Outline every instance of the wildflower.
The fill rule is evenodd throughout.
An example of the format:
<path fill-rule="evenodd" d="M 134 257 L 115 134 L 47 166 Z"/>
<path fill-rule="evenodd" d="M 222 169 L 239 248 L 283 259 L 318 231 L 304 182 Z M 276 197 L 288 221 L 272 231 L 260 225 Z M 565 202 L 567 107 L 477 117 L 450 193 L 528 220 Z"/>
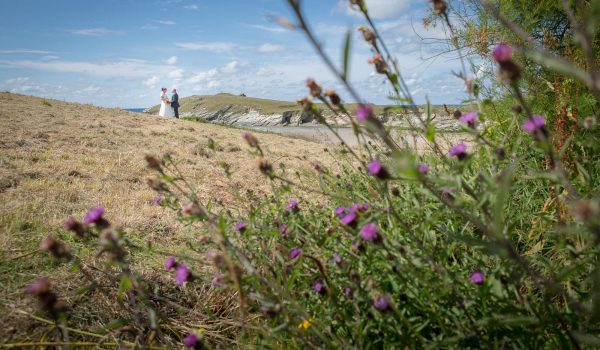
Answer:
<path fill-rule="evenodd" d="M 33 295 L 41 295 L 49 292 L 50 290 L 50 283 L 48 279 L 46 278 L 41 278 L 39 279 L 33 283 L 26 286 L 26 293 Z"/>
<path fill-rule="evenodd" d="M 191 278 L 191 274 L 188 267 L 184 264 L 180 264 L 182 265 L 177 266 L 175 273 L 175 280 L 177 285 L 182 285 Z"/>
<path fill-rule="evenodd" d="M 161 169 L 161 161 L 159 160 L 155 157 L 151 155 L 146 155 L 145 158 L 147 165 L 148 168 L 160 171 Z"/>
<path fill-rule="evenodd" d="M 546 138 L 548 133 L 546 128 L 545 119 L 540 115 L 536 115 L 531 118 L 527 119 L 522 126 L 525 132 L 534 135 L 536 139 Z"/>
<path fill-rule="evenodd" d="M 273 170 L 272 164 L 268 161 L 263 158 L 260 158 L 258 162 L 258 167 L 261 173 L 268 176 L 272 176 Z"/>
<path fill-rule="evenodd" d="M 341 206 L 334 209 L 334 215 L 338 217 L 342 217 L 343 216 L 347 213 L 347 209 L 345 207 Z"/>
<path fill-rule="evenodd" d="M 247 225 L 246 223 L 242 221 L 235 224 L 235 230 L 241 233 L 242 233 L 247 230 Z"/>
<path fill-rule="evenodd" d="M 195 348 L 199 345 L 199 341 L 198 337 L 194 334 L 188 334 L 184 339 L 184 344 L 186 348 L 190 348 L 194 349 Z"/>
<path fill-rule="evenodd" d="M 33 283 L 26 286 L 25 293 L 33 295 L 37 297 L 41 308 L 49 312 L 53 319 L 57 320 L 61 314 L 62 314 L 67 310 L 66 306 L 63 302 L 59 301 L 57 295 L 50 290 L 50 281 L 46 278 L 41 278 Z"/>
<path fill-rule="evenodd" d="M 340 254 L 337 252 L 333 254 L 332 259 L 333 262 L 339 265 L 340 264 L 342 263 L 342 259 Z"/>
<path fill-rule="evenodd" d="M 369 210 L 371 207 L 369 203 L 366 202 L 361 204 L 355 203 L 351 206 L 351 210 L 354 210 L 358 212 L 363 212 Z"/>
<path fill-rule="evenodd" d="M 417 166 L 418 173 L 419 172 L 421 174 L 427 174 L 429 172 L 429 168 L 427 164 L 422 163 Z"/>
<path fill-rule="evenodd" d="M 347 287 L 345 287 L 344 289 L 343 287 L 343 292 L 346 296 L 347 297 L 350 299 L 354 298 L 353 297 L 353 292 L 351 288 Z"/>
<path fill-rule="evenodd" d="M 380 161 L 376 160 L 372 160 L 367 166 L 367 171 L 369 174 L 382 180 L 384 180 L 389 178 L 389 174 Z"/>
<path fill-rule="evenodd" d="M 293 248 L 290 253 L 290 259 L 295 259 L 299 257 L 303 252 L 302 248 L 298 247 L 294 248 Z"/>
<path fill-rule="evenodd" d="M 252 133 L 245 131 L 247 132 L 243 132 L 242 135 L 243 139 L 247 142 L 250 147 L 257 148 L 259 144 L 258 140 Z"/>
<path fill-rule="evenodd" d="M 356 118 L 359 122 L 363 123 L 370 119 L 375 117 L 374 114 L 373 108 L 371 105 L 367 104 L 360 104 L 357 109 L 356 114 Z"/>
<path fill-rule="evenodd" d="M 84 218 L 84 223 L 88 224 L 97 223 L 102 220 L 102 216 L 104 215 L 105 211 L 104 207 L 101 206 L 90 209 Z"/>
<path fill-rule="evenodd" d="M 149 187 L 156 191 L 164 191 L 168 190 L 168 189 L 165 183 L 157 179 L 155 179 L 151 178 L 147 180 L 147 183 Z"/>
<path fill-rule="evenodd" d="M 471 282 L 477 285 L 479 285 L 483 284 L 485 279 L 484 276 L 483 272 L 480 271 L 480 270 L 476 270 L 472 272 L 470 276 Z"/>
<path fill-rule="evenodd" d="M 305 320 L 300 323 L 299 323 L 297 327 L 300 329 L 305 330 L 309 329 L 315 321 L 312 319 L 309 319 Z"/>
<path fill-rule="evenodd" d="M 460 160 L 464 160 L 465 159 L 467 155 L 466 151 L 468 147 L 463 143 L 461 143 L 451 148 L 448 154 L 452 157 L 456 157 Z"/>
<path fill-rule="evenodd" d="M 314 285 L 313 287 L 314 291 L 320 294 L 324 294 L 326 291 L 326 289 L 324 285 L 319 281 L 317 281 Z"/>
<path fill-rule="evenodd" d="M 358 29 L 362 34 L 365 41 L 371 44 L 371 45 L 375 45 L 376 41 L 376 37 L 375 33 L 366 27 L 364 26 L 359 26 Z"/>
<path fill-rule="evenodd" d="M 206 214 L 205 212 L 197 203 L 193 202 L 189 202 L 184 204 L 183 204 L 181 208 L 183 213 L 192 216 L 200 216 L 204 217 Z"/>
<path fill-rule="evenodd" d="M 306 85 L 310 90 L 310 94 L 314 97 L 319 97 L 322 93 L 322 88 L 317 84 L 315 80 L 311 78 L 306 81 Z"/>
<path fill-rule="evenodd" d="M 470 112 L 460 117 L 459 120 L 461 123 L 465 124 L 474 129 L 475 127 L 475 123 L 477 119 L 477 112 L 473 111 Z"/>
<path fill-rule="evenodd" d="M 355 211 L 354 210 L 350 210 L 347 214 L 340 218 L 340 223 L 344 225 L 353 227 L 356 225 L 357 215 Z"/>
<path fill-rule="evenodd" d="M 174 256 L 169 256 L 165 262 L 164 265 L 166 270 L 169 271 L 173 269 L 173 268 L 177 268 L 178 265 Z"/>
<path fill-rule="evenodd" d="M 213 277 L 211 281 L 211 286 L 214 288 L 222 284 L 224 279 L 224 275 L 220 272 L 219 273 L 218 271 L 213 273 Z"/>
<path fill-rule="evenodd" d="M 339 96 L 335 91 L 330 89 L 331 90 L 326 90 L 325 95 L 326 96 L 329 98 L 332 105 L 339 107 L 341 104 L 341 100 Z"/>
<path fill-rule="evenodd" d="M 374 65 L 377 72 L 377 73 L 382 74 L 386 74 L 388 71 L 388 66 L 384 59 L 383 58 L 379 53 L 376 53 L 369 61 L 369 63 Z"/>
<path fill-rule="evenodd" d="M 311 99 L 307 98 L 305 98 L 297 100 L 297 103 L 301 105 L 303 107 L 303 111 L 306 113 L 308 113 L 312 112 L 313 108 L 313 104 Z"/>
<path fill-rule="evenodd" d="M 376 224 L 372 223 L 368 223 L 368 224 L 363 225 L 360 231 L 360 235 L 363 240 L 368 241 L 373 241 L 378 239 L 378 229 Z"/>
<path fill-rule="evenodd" d="M 390 305 L 390 300 L 391 298 L 389 294 L 385 294 L 387 295 L 382 295 L 375 297 L 373 302 L 373 306 L 380 311 L 385 311 L 389 309 Z"/>
<path fill-rule="evenodd" d="M 77 236 L 81 237 L 85 237 L 86 226 L 78 221 L 72 217 L 69 217 L 65 223 L 64 222 L 64 227 L 66 230 L 74 232 Z"/>
<path fill-rule="evenodd" d="M 513 51 L 512 47 L 503 42 L 502 42 L 494 48 L 491 55 L 494 60 L 499 63 L 503 63 L 512 60 L 513 52 Z"/>
<path fill-rule="evenodd" d="M 153 199 L 152 204 L 156 206 L 160 205 L 162 203 L 163 197 L 160 193 L 159 195 L 158 195 Z"/>
<path fill-rule="evenodd" d="M 48 235 L 45 239 L 43 239 L 40 245 L 41 250 L 50 252 L 55 258 L 59 259 L 64 258 L 69 259 L 71 256 L 68 248 L 65 244 L 61 242 L 56 240 L 52 235 Z"/>
<path fill-rule="evenodd" d="M 289 226 L 285 224 L 280 224 L 278 228 L 279 232 L 282 236 L 287 236 L 289 228 Z"/>
<path fill-rule="evenodd" d="M 286 207 L 286 211 L 292 213 L 298 212 L 299 210 L 299 203 L 297 199 L 290 199 Z"/>
<path fill-rule="evenodd" d="M 455 191 L 455 189 L 453 188 L 443 188 L 442 191 L 442 197 L 446 197 L 453 198 L 453 194 Z"/>

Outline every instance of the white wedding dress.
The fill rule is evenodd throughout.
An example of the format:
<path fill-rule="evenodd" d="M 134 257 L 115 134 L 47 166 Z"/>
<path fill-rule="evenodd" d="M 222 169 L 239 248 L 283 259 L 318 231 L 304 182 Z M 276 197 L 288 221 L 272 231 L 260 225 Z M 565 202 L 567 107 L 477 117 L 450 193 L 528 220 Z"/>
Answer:
<path fill-rule="evenodd" d="M 161 100 L 161 106 L 159 112 L 159 116 L 164 117 L 174 117 L 174 110 L 170 103 L 166 103 L 165 101 L 168 100 L 167 94 L 163 93 L 160 98 Z"/>

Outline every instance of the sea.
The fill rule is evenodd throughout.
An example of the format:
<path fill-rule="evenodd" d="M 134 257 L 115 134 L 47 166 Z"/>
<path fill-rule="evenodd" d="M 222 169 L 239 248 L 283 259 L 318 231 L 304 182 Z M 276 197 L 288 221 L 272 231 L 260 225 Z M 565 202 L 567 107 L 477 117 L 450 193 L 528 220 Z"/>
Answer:
<path fill-rule="evenodd" d="M 142 113 L 146 108 L 124 108 L 123 110 L 129 111 L 132 112 Z"/>

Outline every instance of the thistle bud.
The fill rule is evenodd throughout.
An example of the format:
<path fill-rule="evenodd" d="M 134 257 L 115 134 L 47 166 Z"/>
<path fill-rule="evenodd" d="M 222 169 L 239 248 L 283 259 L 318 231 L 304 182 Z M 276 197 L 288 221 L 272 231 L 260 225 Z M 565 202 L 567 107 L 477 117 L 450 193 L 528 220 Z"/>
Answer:
<path fill-rule="evenodd" d="M 65 244 L 61 242 L 56 240 L 52 235 L 48 235 L 47 237 L 43 239 L 40 245 L 41 250 L 50 252 L 56 259 L 61 259 L 65 258 L 65 259 L 69 260 L 71 256 L 68 248 Z"/>
<path fill-rule="evenodd" d="M 312 112 L 313 104 L 311 99 L 307 98 L 305 98 L 297 100 L 297 103 L 301 105 L 303 107 L 303 111 L 306 113 L 308 113 Z"/>
<path fill-rule="evenodd" d="M 339 96 L 335 91 L 330 89 L 325 92 L 325 95 L 329 98 L 331 103 L 335 106 L 339 107 L 341 104 L 341 100 Z"/>
<path fill-rule="evenodd" d="M 365 26 L 362 26 L 358 27 L 358 29 L 363 35 L 364 40 L 372 45 L 375 45 L 376 43 L 376 37 L 375 33 L 366 27 Z"/>
<path fill-rule="evenodd" d="M 146 154 L 145 159 L 147 163 L 147 167 L 151 169 L 157 170 L 161 170 L 161 165 L 162 167 L 161 161 L 159 160 L 155 157 L 151 155 L 147 155 Z"/>
<path fill-rule="evenodd" d="M 202 217 L 206 216 L 204 209 L 203 209 L 195 202 L 189 202 L 182 205 L 182 212 L 187 215 L 194 216 L 202 216 Z"/>
<path fill-rule="evenodd" d="M 244 132 L 243 131 L 242 136 L 246 142 L 247 142 L 250 147 L 257 148 L 259 144 L 258 140 L 252 133 L 248 132 Z"/>
<path fill-rule="evenodd" d="M 379 53 L 376 53 L 369 61 L 369 63 L 374 65 L 377 72 L 377 73 L 382 74 L 386 74 L 388 71 L 388 66 L 387 64 L 383 58 Z"/>
<path fill-rule="evenodd" d="M 315 97 L 319 97 L 322 93 L 322 89 L 321 86 L 318 85 L 315 80 L 311 78 L 306 81 L 306 85 L 310 90 L 310 92 L 311 96 Z"/>
<path fill-rule="evenodd" d="M 149 187 L 156 191 L 166 191 L 167 189 L 166 184 L 163 182 L 157 179 L 155 179 L 151 178 L 147 180 L 147 183 Z"/>
<path fill-rule="evenodd" d="M 270 176 L 273 171 L 273 168 L 271 163 L 266 160 L 262 158 L 258 160 L 258 167 L 262 174 L 263 173 L 265 175 Z"/>
<path fill-rule="evenodd" d="M 430 0 L 430 1 L 433 5 L 433 12 L 436 14 L 442 14 L 446 12 L 447 6 L 446 2 L 442 0 Z"/>

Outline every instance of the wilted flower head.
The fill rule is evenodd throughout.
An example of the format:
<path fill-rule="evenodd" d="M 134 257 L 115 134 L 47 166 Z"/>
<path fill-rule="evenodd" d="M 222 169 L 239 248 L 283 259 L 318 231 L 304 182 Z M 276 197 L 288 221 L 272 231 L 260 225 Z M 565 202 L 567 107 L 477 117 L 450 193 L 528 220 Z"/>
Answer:
<path fill-rule="evenodd" d="M 333 90 L 330 89 L 325 91 L 325 96 L 327 96 L 330 100 L 331 103 L 335 106 L 340 106 L 341 104 L 341 100 L 338 94 Z"/>
<path fill-rule="evenodd" d="M 429 0 L 433 5 L 433 9 L 434 13 L 439 14 L 441 14 L 445 12 L 447 7 L 447 5 L 445 1 L 443 0 Z"/>
<path fill-rule="evenodd" d="M 369 104 L 360 104 L 357 109 L 356 114 L 356 119 L 360 122 L 365 122 L 370 119 L 374 118 L 374 114 L 373 107 Z"/>
<path fill-rule="evenodd" d="M 377 73 L 382 74 L 386 74 L 388 71 L 388 66 L 384 59 L 383 58 L 379 53 L 376 53 L 369 61 L 369 63 L 374 65 L 377 72 Z"/>
<path fill-rule="evenodd" d="M 427 164 L 421 163 L 417 166 L 417 168 L 418 172 L 422 174 L 427 174 L 429 172 L 429 168 Z"/>
<path fill-rule="evenodd" d="M 372 223 L 368 223 L 363 226 L 362 227 L 360 231 L 360 235 L 363 240 L 368 241 L 373 241 L 378 239 L 378 229 L 376 224 Z"/>
<path fill-rule="evenodd" d="M 372 160 L 367 166 L 367 172 L 371 175 L 378 178 L 383 180 L 389 178 L 389 174 L 382 164 L 379 160 Z"/>
<path fill-rule="evenodd" d="M 206 214 L 205 212 L 197 203 L 193 202 L 188 202 L 182 205 L 182 212 L 187 215 L 194 216 L 205 216 Z"/>
<path fill-rule="evenodd" d="M 242 135 L 243 139 L 247 142 L 249 146 L 254 148 L 258 147 L 259 143 L 257 138 L 251 133 L 246 131 L 247 132 L 243 132 Z"/>
<path fill-rule="evenodd" d="M 241 233 L 245 231 L 247 229 L 247 225 L 246 223 L 242 221 L 235 224 L 235 230 Z"/>
<path fill-rule="evenodd" d="M 512 47 L 507 44 L 503 42 L 502 42 L 494 48 L 492 52 L 492 57 L 496 62 L 501 63 L 507 62 L 512 60 L 513 52 L 513 51 Z"/>
<path fill-rule="evenodd" d="M 40 245 L 41 250 L 50 252 L 54 257 L 58 259 L 65 258 L 69 259 L 71 255 L 67 246 L 63 243 L 55 239 L 52 235 L 48 235 L 47 237 L 43 239 Z"/>
<path fill-rule="evenodd" d="M 459 119 L 460 122 L 467 125 L 472 128 L 475 128 L 475 123 L 477 119 L 478 114 L 474 111 L 473 111 L 461 116 Z"/>
<path fill-rule="evenodd" d="M 369 29 L 365 26 L 360 26 L 359 25 L 358 30 L 362 33 L 364 40 L 372 45 L 375 45 L 376 41 L 376 36 L 374 32 Z"/>
<path fill-rule="evenodd" d="M 79 222 L 74 218 L 73 217 L 69 217 L 64 224 L 64 227 L 66 230 L 74 232 L 77 236 L 81 237 L 85 236 L 86 226 L 83 224 Z"/>
<path fill-rule="evenodd" d="M 261 173 L 265 174 L 263 175 L 271 176 L 273 171 L 273 167 L 271 163 L 267 160 L 263 158 L 260 158 L 258 161 L 258 167 Z"/>
<path fill-rule="evenodd" d="M 105 212 L 105 208 L 101 206 L 99 206 L 89 210 L 87 214 L 84 217 L 84 223 L 89 224 L 96 223 L 102 220 L 102 218 Z"/>
<path fill-rule="evenodd" d="M 199 343 L 198 337 L 194 334 L 188 334 L 184 339 L 184 344 L 186 348 L 196 348 Z"/>
<path fill-rule="evenodd" d="M 483 272 L 479 271 L 481 270 L 476 270 L 471 273 L 470 278 L 472 283 L 479 285 L 483 284 L 485 279 Z"/>
<path fill-rule="evenodd" d="M 38 280 L 31 284 L 27 285 L 25 290 L 27 294 L 36 295 L 41 295 L 49 292 L 50 290 L 50 283 L 48 279 L 44 277 L 45 278 L 39 278 Z"/>
<path fill-rule="evenodd" d="M 298 247 L 294 248 L 290 251 L 290 259 L 295 259 L 299 257 L 303 252 L 302 248 Z"/>
<path fill-rule="evenodd" d="M 454 146 L 450 149 L 450 150 L 448 154 L 452 157 L 456 157 L 460 160 L 462 160 L 466 158 L 467 154 L 466 152 L 467 148 L 466 144 L 462 143 L 459 144 Z"/>
<path fill-rule="evenodd" d="M 178 265 L 174 256 L 169 256 L 165 262 L 164 265 L 166 270 L 169 271 L 178 266 Z"/>
<path fill-rule="evenodd" d="M 297 199 L 290 199 L 286 207 L 286 211 L 291 212 L 298 212 L 299 210 L 299 203 Z"/>
<path fill-rule="evenodd" d="M 376 296 L 373 302 L 373 306 L 380 311 L 385 311 L 389 309 L 390 305 L 391 296 L 389 294 L 385 294 L 385 295 Z"/>
<path fill-rule="evenodd" d="M 322 88 L 318 85 L 314 79 L 311 78 L 306 81 L 306 85 L 310 90 L 310 94 L 314 97 L 319 97 L 322 93 Z"/>
<path fill-rule="evenodd" d="M 160 170 L 162 164 L 160 160 L 155 157 L 151 155 L 146 155 L 145 158 L 148 168 L 156 170 Z"/>
<path fill-rule="evenodd" d="M 148 186 L 154 190 L 157 191 L 163 191 L 167 190 L 167 187 L 165 183 L 157 179 L 151 178 L 150 177 L 147 181 Z"/>
<path fill-rule="evenodd" d="M 312 100 L 308 98 L 305 98 L 297 100 L 297 103 L 301 105 L 303 107 L 303 111 L 307 113 L 312 112 L 313 106 Z"/>
<path fill-rule="evenodd" d="M 189 268 L 184 264 L 182 264 L 177 266 L 175 273 L 175 280 L 177 285 L 182 285 L 191 278 L 191 274 L 189 270 Z"/>

